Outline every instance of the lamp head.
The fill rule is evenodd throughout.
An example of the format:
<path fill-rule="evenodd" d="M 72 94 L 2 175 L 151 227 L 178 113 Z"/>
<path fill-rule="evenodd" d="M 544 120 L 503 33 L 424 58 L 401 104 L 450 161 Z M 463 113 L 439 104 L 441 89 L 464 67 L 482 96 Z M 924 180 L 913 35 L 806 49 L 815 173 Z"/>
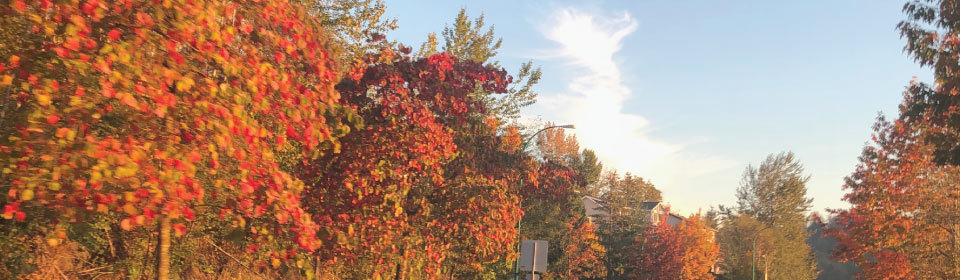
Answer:
<path fill-rule="evenodd" d="M 557 127 L 568 129 L 575 129 L 575 125 L 571 124 L 566 124 L 568 125 L 563 125 Z"/>

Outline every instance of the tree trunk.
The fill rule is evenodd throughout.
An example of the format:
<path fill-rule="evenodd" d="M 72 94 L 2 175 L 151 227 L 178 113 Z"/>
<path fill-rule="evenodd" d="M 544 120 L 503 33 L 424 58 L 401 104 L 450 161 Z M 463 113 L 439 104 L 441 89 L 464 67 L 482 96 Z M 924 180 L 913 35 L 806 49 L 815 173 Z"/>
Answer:
<path fill-rule="evenodd" d="M 170 240 L 170 236 L 171 226 L 169 217 L 162 216 L 158 225 L 158 243 L 156 265 L 157 280 L 168 280 L 169 276 L 170 262 L 169 258 Z"/>
<path fill-rule="evenodd" d="M 406 262 L 407 256 L 406 258 L 407 246 L 407 242 L 403 242 L 404 245 L 401 247 L 400 254 L 400 258 L 396 267 L 395 280 L 404 280 L 407 272 L 405 271 L 406 267 Z M 402 241 L 406 241 L 406 237 L 408 234 L 405 230 L 402 236 L 403 237 Z"/>

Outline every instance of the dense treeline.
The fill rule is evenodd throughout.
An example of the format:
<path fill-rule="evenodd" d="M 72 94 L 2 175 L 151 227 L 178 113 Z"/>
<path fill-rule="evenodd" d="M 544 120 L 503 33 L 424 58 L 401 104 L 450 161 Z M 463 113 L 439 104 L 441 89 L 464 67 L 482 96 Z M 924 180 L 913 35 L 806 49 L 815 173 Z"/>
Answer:
<path fill-rule="evenodd" d="M 792 153 L 775 154 L 744 172 L 735 207 L 724 207 L 668 225 L 669 216 L 653 219 L 644 205 L 663 200 L 660 190 L 644 178 L 604 168 L 593 151 L 581 148 L 575 137 L 550 124 L 524 126 L 518 121 L 520 109 L 534 103 L 541 72 L 527 61 L 512 76 L 495 59 L 502 42 L 481 17 L 471 19 L 463 9 L 452 23 L 416 49 L 389 40 L 383 34 L 396 28 L 396 20 L 384 18 L 385 4 L 375 0 L 172 1 L 168 0 L 0 0 L 0 194 L 0 278 L 73 279 L 504 279 L 514 277 L 519 239 L 549 240 L 547 279 L 744 279 L 755 276 L 788 279 L 859 276 L 866 279 L 960 279 L 960 110 L 958 1 L 915 0 L 903 6 L 908 18 L 898 25 L 908 53 L 922 65 L 934 68 L 935 84 L 910 83 L 896 118 L 878 117 L 872 143 L 863 150 L 859 165 L 844 185 L 851 208 L 832 211 L 828 224 L 811 215 L 804 168 Z M 587 217 L 583 197 L 601 201 L 605 217 Z M 834 261 L 823 260 L 823 253 L 832 248 Z"/>
<path fill-rule="evenodd" d="M 419 51 L 385 39 L 380 33 L 396 28 L 395 20 L 383 19 L 384 5 L 378 1 L 141 1 L 137 0 L 41 1 L 1 1 L 0 54 L 0 148 L 3 219 L 0 223 L 0 250 L 3 256 L 0 278 L 233 278 L 502 278 L 511 276 L 521 214 L 528 224 L 539 215 L 547 222 L 528 225 L 521 236 L 551 239 L 551 278 L 604 277 L 603 250 L 592 224 L 587 222 L 578 197 L 598 181 L 601 166 L 592 152 L 576 148 L 548 151 L 551 133 L 539 139 L 542 154 L 527 150 L 525 129 L 515 124 L 519 109 L 532 103 L 540 71 L 526 62 L 514 78 L 492 60 L 501 43 L 479 18 L 471 21 L 464 12 L 443 33 L 442 47 L 434 34 Z"/>

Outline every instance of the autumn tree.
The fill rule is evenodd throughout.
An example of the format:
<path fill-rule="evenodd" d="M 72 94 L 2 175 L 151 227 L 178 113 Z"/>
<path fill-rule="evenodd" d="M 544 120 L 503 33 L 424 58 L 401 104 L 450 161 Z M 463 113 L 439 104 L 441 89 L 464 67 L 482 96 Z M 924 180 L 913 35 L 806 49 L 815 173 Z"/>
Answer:
<path fill-rule="evenodd" d="M 788 152 L 768 156 L 758 167 L 748 166 L 744 172 L 741 185 L 737 190 L 739 214 L 751 216 L 768 228 L 776 228 L 774 232 L 774 250 L 770 253 L 773 257 L 769 270 L 770 278 L 815 279 L 817 273 L 812 253 L 805 241 L 810 235 L 806 230 L 808 213 L 813 199 L 806 198 L 806 183 L 809 179 L 802 166 L 793 153 Z"/>
<path fill-rule="evenodd" d="M 634 266 L 630 265 L 629 247 L 635 243 L 635 237 L 640 236 L 649 223 L 649 212 L 643 208 L 643 203 L 649 201 L 662 201 L 661 192 L 648 181 L 640 177 L 634 176 L 628 173 L 622 176 L 612 171 L 605 174 L 599 184 L 603 189 L 601 199 L 604 203 L 605 210 L 610 214 L 609 219 L 598 219 L 598 231 L 603 244 L 607 249 L 607 263 L 608 278 L 618 279 L 630 274 L 630 269 Z"/>
<path fill-rule="evenodd" d="M 861 270 L 860 276 L 877 279 L 951 278 L 960 274 L 957 258 L 960 252 L 948 244 L 957 244 L 957 234 L 950 229 L 958 227 L 957 200 L 956 167 L 935 167 L 932 147 L 923 143 L 915 126 L 901 121 L 889 122 L 880 116 L 875 127 L 873 145 L 865 147 L 856 171 L 848 177 L 844 186 L 848 193 L 843 199 L 852 204 L 851 210 L 834 210 L 837 226 L 825 231 L 839 242 L 833 256 L 839 260 L 855 262 Z"/>
<path fill-rule="evenodd" d="M 712 277 L 710 270 L 717 261 L 719 250 L 715 240 L 715 231 L 704 224 L 699 215 L 692 215 L 677 225 L 667 225 L 665 218 L 658 224 L 647 227 L 642 235 L 637 237 L 636 243 L 631 246 L 632 254 L 631 265 L 635 267 L 627 277 L 631 279 L 707 279 Z"/>
<path fill-rule="evenodd" d="M 836 239 L 826 235 L 825 228 L 837 226 L 836 219 L 831 217 L 825 219 L 818 214 L 814 214 L 814 222 L 810 223 L 807 229 L 811 234 L 807 241 L 816 257 L 817 267 L 820 271 L 819 275 L 817 279 L 850 279 L 855 278 L 855 274 L 859 270 L 853 262 L 839 262 L 831 258 L 831 255 L 835 249 L 838 243 Z"/>
<path fill-rule="evenodd" d="M 960 103 L 957 72 L 958 34 L 957 0 L 908 1 L 903 8 L 906 18 L 898 26 L 901 35 L 906 41 L 905 51 L 923 66 L 931 67 L 934 71 L 935 85 L 912 81 L 904 93 L 904 100 L 899 109 L 899 116 L 890 122 L 881 116 L 875 125 L 872 143 L 863 149 L 859 165 L 846 181 L 843 188 L 848 191 L 843 199 L 851 204 L 851 208 L 832 211 L 836 218 L 837 226 L 826 229 L 827 234 L 837 239 L 839 243 L 833 255 L 839 260 L 855 262 L 861 270 L 859 276 L 876 279 L 947 279 L 960 277 L 960 227 L 960 187 L 957 183 L 960 145 L 960 123 L 956 104 Z"/>
<path fill-rule="evenodd" d="M 492 26 L 486 30 L 483 14 L 471 21 L 465 9 L 461 9 L 456 18 L 453 26 L 446 26 L 442 32 L 443 42 L 439 42 L 435 33 L 429 34 L 427 40 L 419 49 L 416 56 L 423 57 L 440 52 L 445 52 L 466 59 L 499 67 L 499 61 L 493 60 L 502 44 L 502 39 L 497 37 Z M 539 67 L 534 68 L 532 60 L 522 64 L 516 73 L 515 79 L 511 84 L 507 94 L 501 95 L 493 95 L 482 92 L 477 93 L 476 98 L 480 99 L 486 106 L 489 113 L 502 120 L 513 121 L 519 118 L 519 110 L 536 102 L 537 93 L 532 89 L 540 80 L 542 73 Z"/>
<path fill-rule="evenodd" d="M 0 74 L 3 132 L 0 148 L 3 170 L 0 185 L 8 195 L 3 204 L 3 218 L 16 220 L 41 219 L 49 223 L 42 230 L 52 244 L 61 242 L 69 225 L 104 218 L 127 232 L 154 226 L 158 227 L 156 277 L 166 279 L 170 272 L 171 235 L 184 235 L 199 215 L 215 215 L 245 232 L 244 239 L 258 243 L 249 252 L 260 252 L 275 268 L 299 248 L 310 252 L 318 247 L 317 227 L 300 206 L 299 196 L 305 185 L 287 172 L 291 162 L 329 152 L 345 127 L 340 120 L 349 113 L 338 104 L 332 61 L 324 46 L 327 38 L 318 21 L 308 16 L 303 6 L 288 1 L 248 2 L 196 1 L 174 5 L 156 1 L 91 1 L 80 3 L 45 1 L 6 1 L 2 17 L 18 24 L 3 27 L 5 36 L 18 33 L 20 44 L 2 44 L 3 65 Z"/>
<path fill-rule="evenodd" d="M 574 219 L 566 223 L 566 232 L 570 239 L 562 251 L 565 256 L 557 266 L 562 270 L 562 279 L 596 279 L 606 277 L 606 267 L 605 263 L 606 249 L 600 242 L 599 238 L 596 233 L 595 224 L 582 218 Z"/>
<path fill-rule="evenodd" d="M 483 104 L 469 96 L 477 89 L 502 93 L 510 79 L 503 70 L 443 54 L 417 59 L 385 49 L 364 68 L 356 71 L 338 86 L 345 102 L 363 118 L 363 125 L 341 139 L 340 153 L 321 156 L 303 168 L 304 180 L 311 182 L 309 211 L 321 226 L 328 246 L 316 254 L 322 261 L 355 260 L 358 271 L 341 271 L 342 276 L 360 277 L 385 274 L 414 277 L 413 271 L 424 273 L 420 277 L 438 274 L 445 259 L 455 257 L 467 263 L 483 263 L 498 259 L 511 248 L 513 227 L 501 221 L 517 216 L 516 207 L 510 204 L 508 178 L 498 173 L 516 173 L 523 168 L 512 170 L 504 159 L 473 157 L 499 152 L 514 152 L 496 142 L 459 142 L 457 138 L 488 141 L 500 139 L 493 133 L 497 123 L 483 121 Z M 451 254 L 455 241 L 464 242 L 474 253 Z M 485 151 L 475 151 L 464 143 L 483 144 Z M 492 170 L 498 162 L 502 168 Z"/>
<path fill-rule="evenodd" d="M 533 153 L 543 160 L 537 163 L 539 167 L 536 181 L 528 181 L 527 188 L 522 192 L 524 217 L 521 227 L 521 239 L 547 240 L 551 245 L 548 254 L 548 268 L 544 279 L 568 279 L 572 277 L 599 277 L 605 274 L 604 260 L 605 256 L 605 249 L 599 242 L 594 225 L 589 223 L 584 214 L 582 199 L 587 187 L 585 178 L 593 175 L 583 173 L 575 164 L 584 162 L 576 137 L 562 129 L 547 129 L 536 136 L 536 149 Z M 546 127 L 554 126 L 548 123 Z"/>

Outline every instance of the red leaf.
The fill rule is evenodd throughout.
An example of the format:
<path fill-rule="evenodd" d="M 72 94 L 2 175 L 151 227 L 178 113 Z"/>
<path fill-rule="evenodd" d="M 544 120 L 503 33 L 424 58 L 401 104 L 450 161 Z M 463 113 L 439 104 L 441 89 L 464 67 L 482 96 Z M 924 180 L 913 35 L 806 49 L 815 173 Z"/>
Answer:
<path fill-rule="evenodd" d="M 26 4 L 22 1 L 16 0 L 18 1 L 14 1 L 14 7 L 17 12 L 23 12 L 26 8 Z"/>
<path fill-rule="evenodd" d="M 116 40 L 120 38 L 121 34 L 119 30 L 115 29 L 112 29 L 112 30 L 108 32 L 108 38 L 112 40 Z"/>
<path fill-rule="evenodd" d="M 185 234 L 186 230 L 186 229 L 185 225 L 178 223 L 172 226 L 176 237 L 179 237 Z"/>

